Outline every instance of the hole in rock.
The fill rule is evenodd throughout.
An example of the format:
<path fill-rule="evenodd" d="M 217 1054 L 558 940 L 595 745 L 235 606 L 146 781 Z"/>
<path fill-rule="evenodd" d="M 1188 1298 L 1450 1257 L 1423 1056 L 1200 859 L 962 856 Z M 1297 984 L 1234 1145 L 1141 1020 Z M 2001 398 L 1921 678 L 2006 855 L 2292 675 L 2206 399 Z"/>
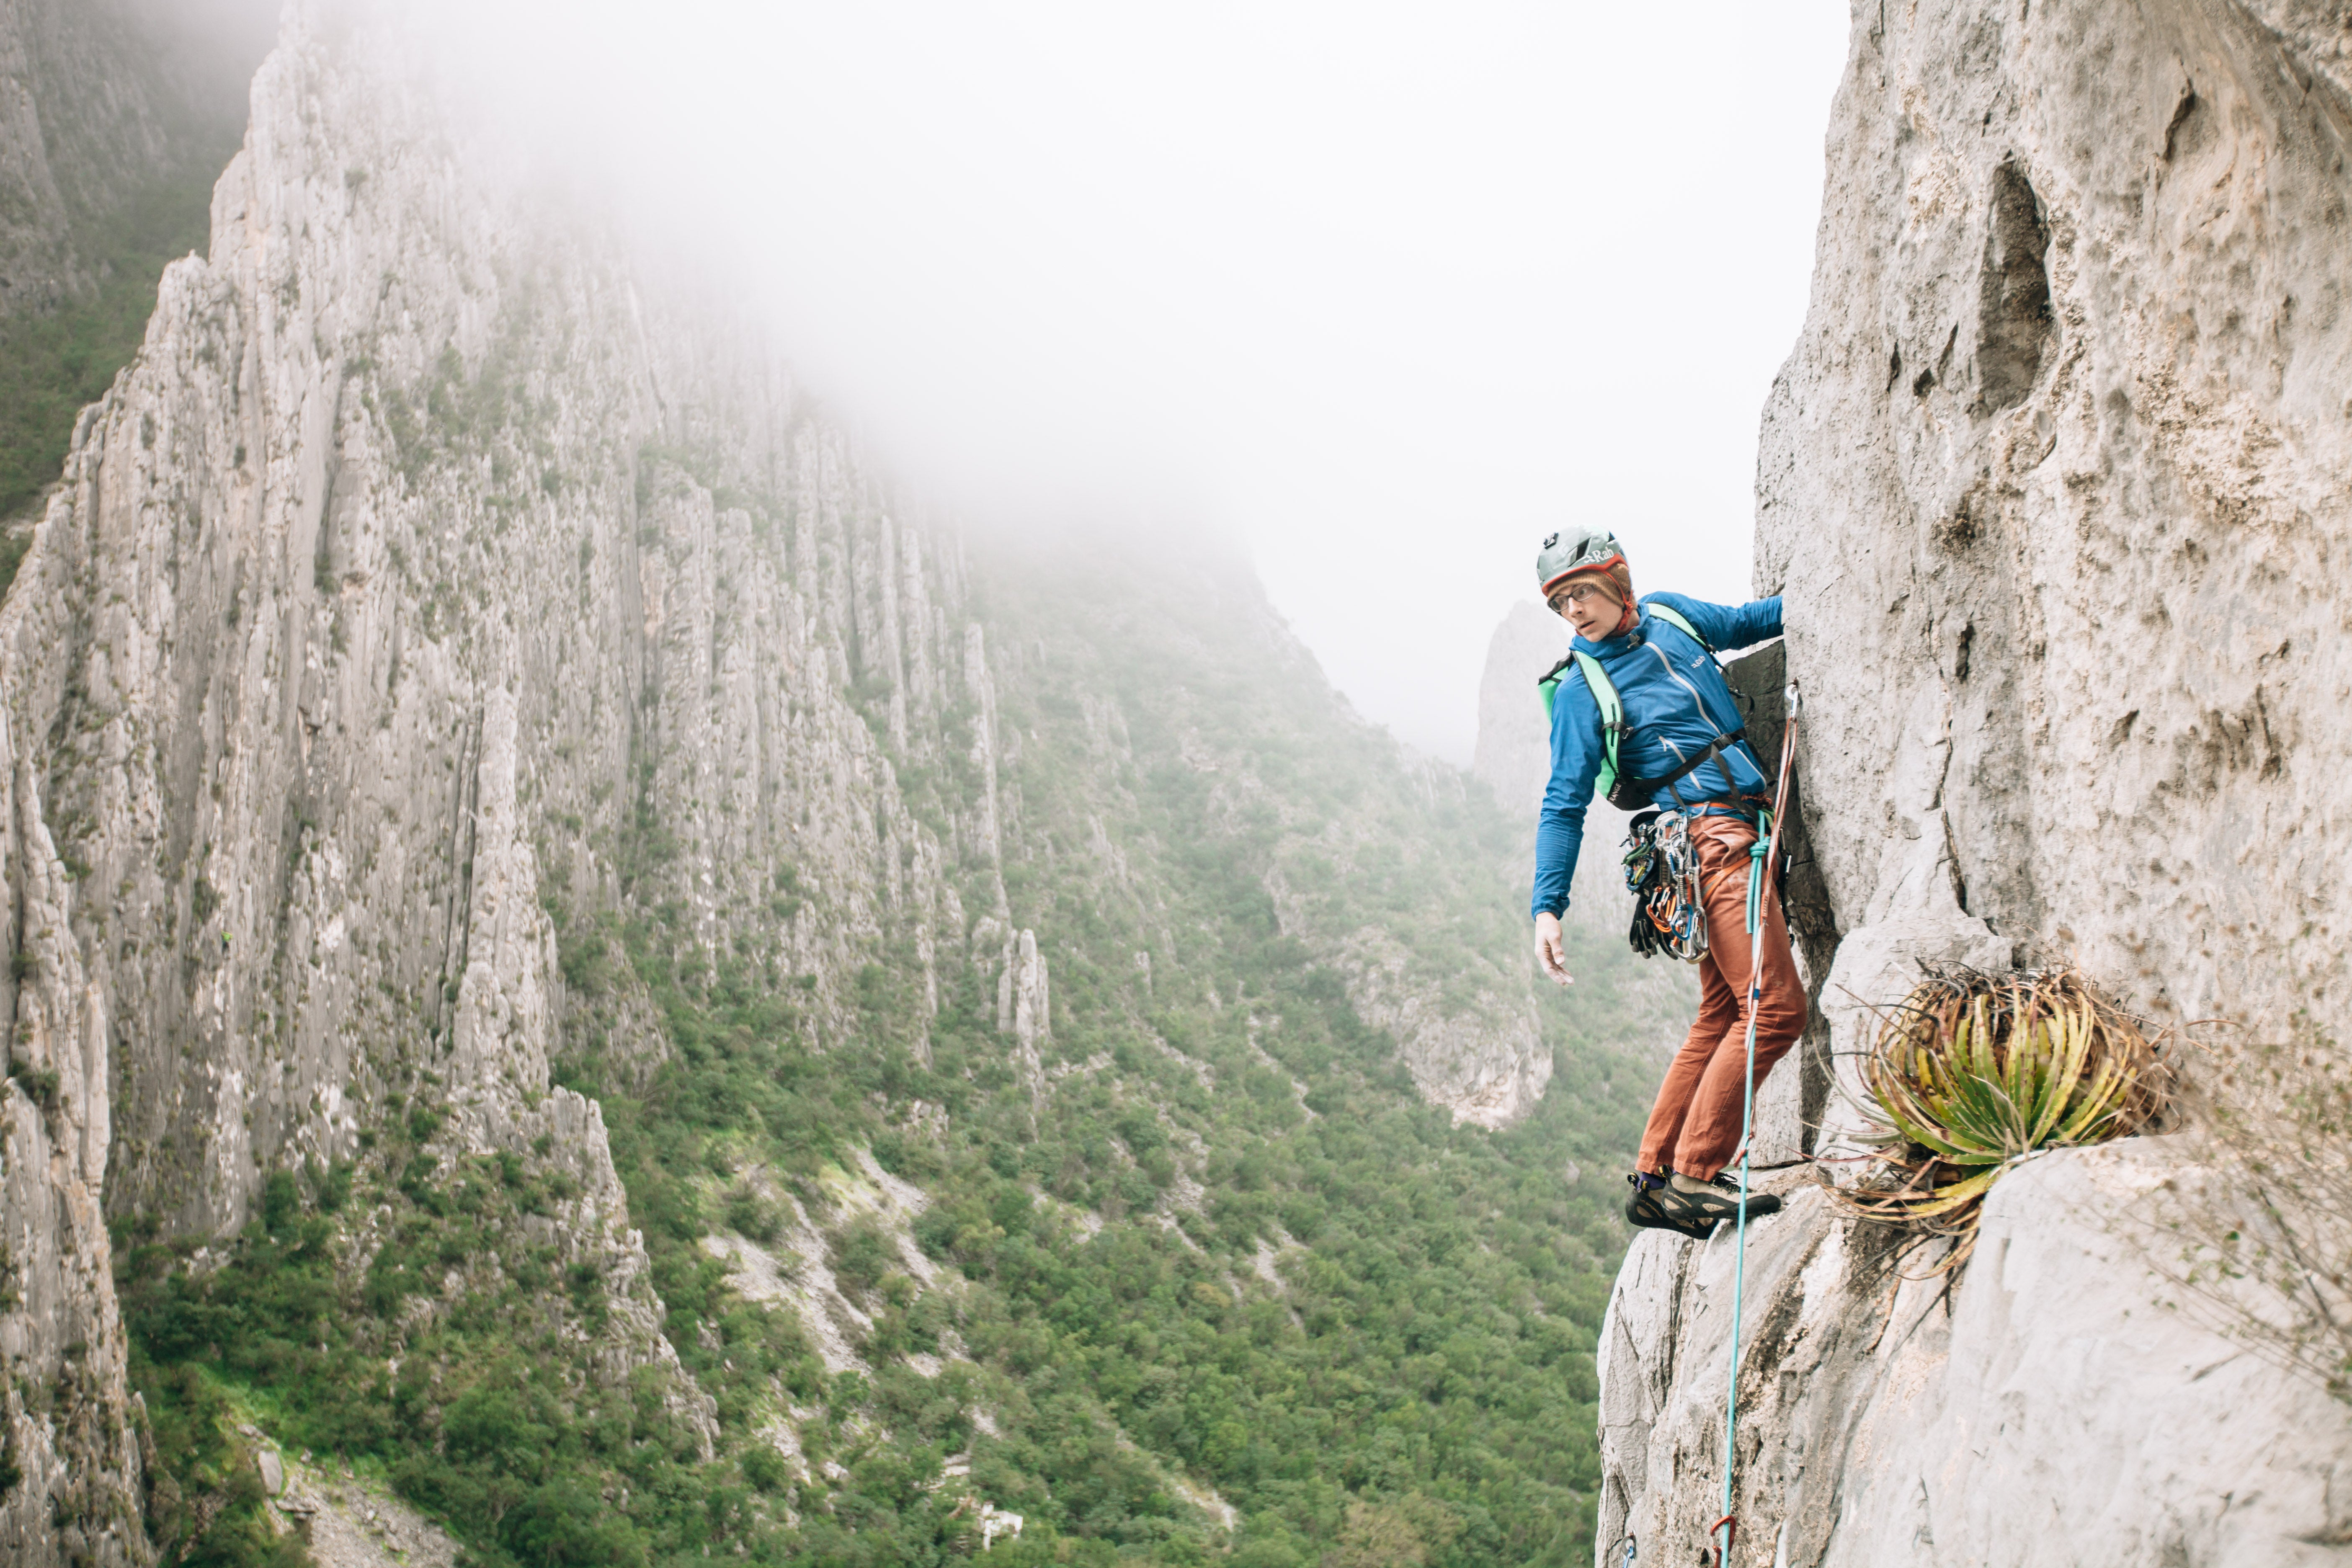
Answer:
<path fill-rule="evenodd" d="M 2214 119 L 2208 105 L 2192 87 L 2184 90 L 2167 126 L 2161 157 L 2168 164 L 2202 153 L 2214 140 Z"/>
<path fill-rule="evenodd" d="M 2026 398 L 2038 375 L 2054 330 L 2046 263 L 2050 232 L 2037 196 L 2022 170 L 2012 161 L 2002 164 L 1994 174 L 1980 291 L 1978 353 L 1979 396 L 1975 412 L 1982 416 L 2013 405 Z"/>

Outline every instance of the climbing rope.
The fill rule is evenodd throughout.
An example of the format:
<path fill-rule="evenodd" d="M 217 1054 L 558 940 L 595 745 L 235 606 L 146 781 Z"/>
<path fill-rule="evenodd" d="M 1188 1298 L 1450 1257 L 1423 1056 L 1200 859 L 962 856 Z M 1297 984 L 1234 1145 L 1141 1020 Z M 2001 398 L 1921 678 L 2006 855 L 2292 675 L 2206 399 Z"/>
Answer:
<path fill-rule="evenodd" d="M 1740 1170 L 1733 1312 L 1723 1463 L 1722 1515 L 1707 1532 L 1710 1539 L 1719 1538 L 1715 1568 L 1725 1568 L 1738 1528 L 1733 1510 L 1736 1457 L 1735 1441 L 1744 1289 L 1745 1241 L 1750 1178 L 1750 1149 L 1755 1079 L 1755 1046 L 1760 994 L 1760 967 L 1765 900 L 1772 895 L 1779 825 L 1782 822 L 1794 763 L 1794 746 L 1798 725 L 1799 692 L 1793 676 L 1786 685 L 1783 745 L 1774 805 L 1769 816 L 1759 817 L 1758 840 L 1751 853 L 1751 870 L 1747 924 L 1751 939 L 1746 1035 L 1746 1078 L 1740 1142 Z"/>

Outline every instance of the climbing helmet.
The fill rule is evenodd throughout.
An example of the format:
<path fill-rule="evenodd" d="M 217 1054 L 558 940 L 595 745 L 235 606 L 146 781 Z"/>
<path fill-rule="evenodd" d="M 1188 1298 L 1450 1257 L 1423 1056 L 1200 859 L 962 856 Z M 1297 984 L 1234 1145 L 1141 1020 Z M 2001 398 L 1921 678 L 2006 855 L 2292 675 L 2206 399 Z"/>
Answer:
<path fill-rule="evenodd" d="M 1547 536 L 1540 548 L 1536 563 L 1540 596 L 1549 601 L 1565 578 L 1576 573 L 1603 570 L 1624 563 L 1623 552 L 1612 533 L 1603 529 L 1570 527 Z"/>

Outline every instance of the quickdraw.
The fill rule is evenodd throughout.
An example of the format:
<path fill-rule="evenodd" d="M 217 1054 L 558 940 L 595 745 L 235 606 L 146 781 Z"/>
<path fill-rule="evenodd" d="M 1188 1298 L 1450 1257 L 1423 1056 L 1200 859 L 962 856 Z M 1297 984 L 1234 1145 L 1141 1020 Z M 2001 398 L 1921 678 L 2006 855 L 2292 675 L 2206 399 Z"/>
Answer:
<path fill-rule="evenodd" d="M 1635 902 L 1628 939 L 1635 952 L 1644 956 L 1663 954 L 1696 963 L 1708 953 L 1708 936 L 1696 846 L 1685 813 L 1653 811 L 1640 813 L 1632 820 L 1623 862 L 1626 885 Z"/>

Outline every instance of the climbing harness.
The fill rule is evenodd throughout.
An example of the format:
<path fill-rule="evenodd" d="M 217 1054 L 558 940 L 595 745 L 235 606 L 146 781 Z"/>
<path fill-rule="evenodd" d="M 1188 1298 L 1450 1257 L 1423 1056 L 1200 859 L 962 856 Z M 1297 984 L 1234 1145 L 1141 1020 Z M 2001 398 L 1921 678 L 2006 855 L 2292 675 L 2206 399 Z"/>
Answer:
<path fill-rule="evenodd" d="M 1548 723 L 1555 709 L 1557 690 L 1572 670 L 1580 676 L 1600 710 L 1605 754 L 1595 782 L 1595 792 L 1618 808 L 1633 812 L 1649 806 L 1656 793 L 1725 753 L 1746 738 L 1744 727 L 1719 737 L 1663 777 L 1643 779 L 1619 773 L 1620 742 L 1630 731 L 1620 697 L 1600 659 L 1589 654 L 1571 651 L 1538 679 Z M 1685 616 L 1665 605 L 1654 602 L 1644 606 L 1648 614 L 1686 633 L 1711 655 L 1714 648 Z"/>
<path fill-rule="evenodd" d="M 1774 841 L 1785 810 L 1794 763 L 1800 697 L 1793 676 L 1786 686 L 1782 753 L 1774 805 L 1769 817 L 1759 817 L 1758 844 L 1752 853 L 1748 921 L 1751 942 L 1746 1034 L 1746 1079 L 1739 1148 L 1740 1164 L 1734 1293 L 1723 1460 L 1722 1516 L 1707 1531 L 1709 1538 L 1720 1537 L 1715 1562 L 1717 1568 L 1725 1568 L 1738 1527 L 1733 1512 L 1736 1453 L 1735 1442 L 1744 1290 L 1745 1238 L 1748 1221 L 1755 1077 L 1755 1048 L 1759 997 L 1763 918 L 1761 899 L 1770 896 L 1778 859 Z"/>
<path fill-rule="evenodd" d="M 1696 963 L 1708 952 L 1708 931 L 1701 889 L 1699 856 L 1687 814 L 1653 810 L 1640 813 L 1632 822 L 1623 859 L 1625 884 L 1635 901 L 1628 938 L 1636 953 L 1644 956 L 1662 954 Z"/>

